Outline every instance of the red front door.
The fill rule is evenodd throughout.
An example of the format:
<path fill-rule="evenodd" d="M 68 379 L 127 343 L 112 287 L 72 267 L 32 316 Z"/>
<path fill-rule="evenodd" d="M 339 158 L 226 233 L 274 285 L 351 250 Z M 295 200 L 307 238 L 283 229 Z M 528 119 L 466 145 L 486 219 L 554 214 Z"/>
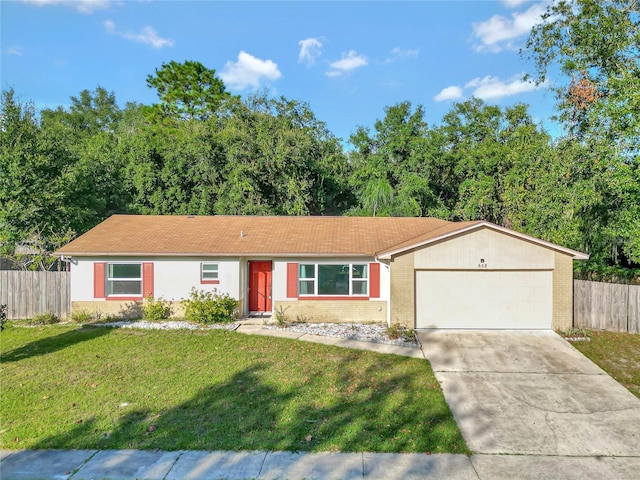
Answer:
<path fill-rule="evenodd" d="M 249 264 L 249 312 L 267 312 L 271 311 L 271 289 L 272 267 L 271 261 L 251 261 Z"/>

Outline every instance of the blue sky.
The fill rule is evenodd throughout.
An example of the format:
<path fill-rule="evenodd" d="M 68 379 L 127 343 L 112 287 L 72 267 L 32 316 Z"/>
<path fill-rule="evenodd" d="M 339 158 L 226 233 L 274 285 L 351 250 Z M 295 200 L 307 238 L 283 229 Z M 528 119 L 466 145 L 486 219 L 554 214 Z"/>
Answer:
<path fill-rule="evenodd" d="M 315 114 L 337 136 L 347 140 L 359 125 L 370 126 L 384 115 L 384 107 L 403 101 L 424 105 L 428 123 L 437 124 L 455 101 L 462 101 L 474 95 L 490 103 L 505 106 L 521 102 L 529 104 L 532 116 L 552 132 L 557 128 L 548 121 L 554 110 L 554 97 L 545 88 L 521 81 L 523 74 L 533 69 L 518 53 L 547 2 L 521 0 L 483 1 L 395 1 L 249 2 L 121 0 L 1 0 L 1 89 L 14 88 L 19 99 L 34 102 L 37 108 L 69 106 L 69 97 L 99 85 L 114 93 L 121 106 L 130 101 L 155 103 L 157 94 L 146 86 L 146 77 L 165 62 L 195 60 L 216 71 L 231 92 L 245 96 L 259 89 L 268 89 L 271 94 L 307 102 Z"/>

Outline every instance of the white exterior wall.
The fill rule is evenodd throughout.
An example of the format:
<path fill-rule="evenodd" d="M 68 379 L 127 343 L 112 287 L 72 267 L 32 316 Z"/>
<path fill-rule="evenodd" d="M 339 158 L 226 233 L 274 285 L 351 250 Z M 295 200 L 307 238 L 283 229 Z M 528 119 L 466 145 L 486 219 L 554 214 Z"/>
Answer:
<path fill-rule="evenodd" d="M 88 301 L 101 300 L 99 299 L 94 299 L 94 261 L 101 261 L 103 260 L 92 258 L 79 258 L 75 257 L 71 266 L 71 279 L 70 283 L 71 297 L 71 301 Z"/>
<path fill-rule="evenodd" d="M 192 258 L 188 259 L 175 258 L 154 260 L 154 294 L 156 298 L 162 297 L 168 300 L 179 300 L 188 297 L 193 286 L 198 290 L 211 291 L 216 290 L 220 293 L 225 293 L 236 299 L 240 298 L 240 285 L 238 259 L 202 258 Z M 200 266 L 202 262 L 218 263 L 218 284 L 200 284 Z"/>
<path fill-rule="evenodd" d="M 212 291 L 216 288 L 219 293 L 228 293 L 232 298 L 240 299 L 241 284 L 239 263 L 237 259 L 208 257 L 175 257 L 171 258 L 159 257 L 141 257 L 133 259 L 129 257 L 84 257 L 80 258 L 76 257 L 77 262 L 71 266 L 71 301 L 100 301 L 105 299 L 94 299 L 94 262 L 101 262 L 111 263 L 116 262 L 131 263 L 152 262 L 154 266 L 154 297 L 177 301 L 189 297 L 192 286 L 199 290 Z M 218 263 L 219 267 L 218 274 L 220 284 L 200 284 L 200 266 L 202 262 Z"/>
<path fill-rule="evenodd" d="M 295 260 L 291 259 L 286 259 L 282 260 L 274 260 L 272 268 L 272 309 L 275 301 L 286 300 L 287 298 L 286 292 L 287 288 L 287 263 L 298 262 L 298 259 Z"/>

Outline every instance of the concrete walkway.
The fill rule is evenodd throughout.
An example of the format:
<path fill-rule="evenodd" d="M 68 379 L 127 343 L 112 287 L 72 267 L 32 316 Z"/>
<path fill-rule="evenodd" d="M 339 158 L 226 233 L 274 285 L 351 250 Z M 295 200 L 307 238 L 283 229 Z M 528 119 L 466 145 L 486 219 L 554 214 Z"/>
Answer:
<path fill-rule="evenodd" d="M 316 453 L 267 452 L 181 451 L 172 452 L 127 450 L 109 451 L 80 450 L 72 451 L 48 450 L 1 452 L 0 476 L 3 480 L 44 479 L 96 480 L 100 479 L 119 480 L 141 479 L 174 480 L 202 480 L 223 479 L 234 480 L 257 479 L 335 479 L 346 480 L 365 479 L 394 480 L 433 479 L 462 480 L 529 479 L 533 480 L 550 479 L 584 480 L 589 479 L 637 479 L 640 465 L 637 459 L 627 458 L 474 455 L 470 457 L 450 454 Z"/>
<path fill-rule="evenodd" d="M 245 323 L 237 331 L 241 333 L 284 337 L 345 347 L 429 359 L 465 439 L 475 455 L 433 454 L 327 453 L 188 451 L 169 452 L 128 450 L 112 451 L 76 450 L 0 451 L 0 479 L 237 479 L 425 479 L 554 479 L 579 480 L 598 479 L 637 480 L 640 469 L 640 401 L 553 332 L 419 332 L 422 348 L 405 347 L 265 329 L 260 325 Z"/>

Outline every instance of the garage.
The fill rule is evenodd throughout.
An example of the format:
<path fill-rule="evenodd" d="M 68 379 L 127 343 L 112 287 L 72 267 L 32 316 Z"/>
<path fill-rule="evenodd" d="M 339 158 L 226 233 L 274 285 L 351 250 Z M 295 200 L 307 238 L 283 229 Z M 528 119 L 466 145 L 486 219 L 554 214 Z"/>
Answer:
<path fill-rule="evenodd" d="M 457 230 L 436 232 L 432 237 L 425 235 L 381 255 L 390 259 L 391 281 L 391 322 L 419 329 L 481 329 L 542 330 L 571 328 L 573 321 L 573 259 L 587 259 L 587 255 L 486 222 L 468 224 Z"/>
<path fill-rule="evenodd" d="M 553 281 L 552 271 L 510 270 L 416 270 L 415 275 L 416 301 L 416 328 L 423 328 L 546 329 L 552 329 Z"/>
<path fill-rule="evenodd" d="M 589 259 L 586 254 L 485 221 L 473 222 L 461 222 L 458 228 L 442 227 L 411 239 L 388 250 L 378 253 L 377 258 L 388 266 L 390 273 L 390 288 L 389 323 L 420 329 L 454 329 L 565 330 L 573 326 L 573 261 Z"/>

